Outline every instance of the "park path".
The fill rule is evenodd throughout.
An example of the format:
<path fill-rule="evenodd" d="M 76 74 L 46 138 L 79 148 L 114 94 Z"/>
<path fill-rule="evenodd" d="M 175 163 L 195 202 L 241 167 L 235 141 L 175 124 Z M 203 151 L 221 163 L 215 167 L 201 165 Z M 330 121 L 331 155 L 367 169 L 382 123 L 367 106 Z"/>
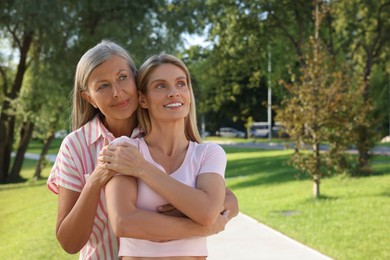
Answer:
<path fill-rule="evenodd" d="M 208 245 L 209 255 L 208 260 L 296 260 L 331 260 L 331 258 L 290 238 L 275 230 L 240 212 L 239 215 L 231 220 L 227 225 L 224 231 L 208 238 Z"/>

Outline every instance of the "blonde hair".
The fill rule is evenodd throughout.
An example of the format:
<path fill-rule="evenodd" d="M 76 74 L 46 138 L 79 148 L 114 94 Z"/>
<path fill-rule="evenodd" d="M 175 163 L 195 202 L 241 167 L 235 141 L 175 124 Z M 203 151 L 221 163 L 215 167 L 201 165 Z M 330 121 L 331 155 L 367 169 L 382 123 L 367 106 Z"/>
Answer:
<path fill-rule="evenodd" d="M 134 75 L 136 78 L 136 67 L 130 55 L 126 50 L 116 43 L 108 40 L 104 40 L 99 43 L 90 49 L 82 56 L 77 65 L 75 76 L 74 87 L 72 92 L 73 100 L 71 118 L 72 126 L 72 130 L 76 130 L 85 124 L 97 114 L 99 113 L 99 109 L 94 107 L 81 96 L 82 91 L 87 91 L 88 86 L 87 85 L 88 79 L 91 73 L 95 68 L 115 55 L 125 59 Z"/>
<path fill-rule="evenodd" d="M 150 78 L 151 73 L 160 65 L 165 64 L 171 64 L 178 67 L 183 70 L 186 75 L 187 80 L 187 84 L 190 90 L 190 97 L 191 101 L 189 113 L 185 120 L 185 134 L 187 139 L 199 143 L 203 143 L 199 133 L 197 126 L 196 113 L 195 100 L 191 82 L 190 74 L 187 68 L 183 62 L 179 59 L 171 55 L 167 54 L 161 54 L 159 55 L 154 55 L 148 58 L 141 66 L 138 71 L 137 82 L 137 87 L 140 92 L 145 95 L 147 94 L 147 85 Z M 152 127 L 150 117 L 147 109 L 142 108 L 139 105 L 137 112 L 138 119 L 140 127 L 144 130 L 145 136 L 149 134 Z"/>

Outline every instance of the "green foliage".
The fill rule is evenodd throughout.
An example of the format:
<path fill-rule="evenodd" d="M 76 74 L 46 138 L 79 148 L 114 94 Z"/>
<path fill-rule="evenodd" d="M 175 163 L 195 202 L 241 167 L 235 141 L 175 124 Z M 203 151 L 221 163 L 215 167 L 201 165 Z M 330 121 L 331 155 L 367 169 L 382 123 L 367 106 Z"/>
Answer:
<path fill-rule="evenodd" d="M 237 127 L 244 125 L 248 117 L 252 117 L 255 121 L 264 121 L 266 117 L 266 89 L 270 78 L 274 104 L 279 105 L 282 99 L 287 96 L 286 89 L 277 84 L 279 80 L 290 81 L 289 71 L 296 75 L 299 81 L 300 69 L 305 66 L 305 55 L 308 51 L 309 39 L 315 30 L 314 2 L 302 0 L 297 1 L 283 0 L 279 1 L 267 0 L 243 1 L 218 1 L 214 0 L 204 1 L 186 1 L 186 5 L 191 6 L 201 17 L 200 27 L 205 30 L 209 43 L 204 49 L 197 47 L 188 51 L 192 75 L 199 81 L 202 94 L 198 100 L 201 110 L 209 120 L 205 122 L 214 128 L 226 123 L 237 123 Z M 383 82 L 388 81 L 388 62 L 389 34 L 384 33 L 390 29 L 388 16 L 390 4 L 386 0 L 370 1 L 352 0 L 354 1 L 320 1 L 323 9 L 328 11 L 324 14 L 319 36 L 323 41 L 325 48 L 336 64 L 346 63 L 354 78 L 360 77 L 360 85 L 365 81 L 364 100 L 371 108 L 363 121 L 367 125 L 385 125 L 388 112 L 388 97 L 383 95 Z M 362 125 L 362 138 L 377 137 L 371 129 Z M 272 74 L 268 74 L 267 65 L 268 61 L 267 56 L 269 49 L 272 54 Z M 366 150 L 373 141 L 367 139 L 358 141 Z M 194 58 L 198 52 L 201 59 Z M 210 23 L 206 28 L 202 27 L 206 23 Z M 377 72 L 385 72 L 382 76 Z M 199 22 L 196 18 L 193 22 Z M 365 82 L 369 78 L 369 84 Z"/>
<path fill-rule="evenodd" d="M 258 0 L 254 1 L 192 1 L 198 10 L 203 10 L 204 19 L 209 23 L 205 30 L 208 35 L 209 45 L 203 50 L 198 47 L 188 51 L 191 60 L 190 67 L 192 74 L 199 83 L 202 93 L 198 99 L 202 113 L 206 114 L 208 128 L 214 131 L 224 123 L 242 129 L 250 116 L 255 121 L 267 121 L 266 103 L 268 87 L 272 87 L 273 95 L 273 103 L 278 103 L 284 89 L 275 84 L 279 78 L 284 78 L 288 70 L 287 65 L 293 63 L 297 56 L 294 50 L 296 44 L 285 40 L 286 32 L 303 42 L 307 33 L 311 26 L 311 22 L 300 22 L 300 28 L 292 28 L 296 23 L 292 21 L 298 12 L 299 19 L 304 20 L 311 15 L 311 6 L 302 1 L 271 1 Z M 269 52 L 272 52 L 272 74 L 268 73 Z M 194 58 L 197 51 L 201 53 L 201 59 Z M 294 35 L 294 32 L 299 32 L 299 35 Z M 266 82 L 271 81 L 271 86 Z"/>
<path fill-rule="evenodd" d="M 10 62 L 10 58 L 1 57 L 0 76 L 0 87 L 2 91 L 0 95 L 0 110 L 2 121 L 0 125 L 0 166 L 2 174 L 0 180 L 4 182 L 9 171 L 9 159 L 13 144 L 20 139 L 19 134 L 21 125 L 28 122 L 36 125 L 34 136 L 43 140 L 49 138 L 58 129 L 68 129 L 68 121 L 70 105 L 69 99 L 76 63 L 84 52 L 103 39 L 110 39 L 119 43 L 134 54 L 136 63 L 141 63 L 148 55 L 164 51 L 171 52 L 181 44 L 177 40 L 182 32 L 192 27 L 186 23 L 180 25 L 173 23 L 179 14 L 166 7 L 172 2 L 163 0 L 129 1 L 114 0 L 109 2 L 93 1 L 52 1 L 42 0 L 38 6 L 35 2 L 17 1 L 1 1 L 0 6 L 0 35 L 5 43 L 9 43 L 8 52 L 15 53 L 16 61 Z"/>
<path fill-rule="evenodd" d="M 277 118 L 286 128 L 287 132 L 295 142 L 295 153 L 291 160 L 292 164 L 299 169 L 311 175 L 315 182 L 319 183 L 322 176 L 332 172 L 343 173 L 355 170 L 346 158 L 345 150 L 358 139 L 355 130 L 357 126 L 365 125 L 369 122 L 364 122 L 365 116 L 372 108 L 364 102 L 363 95 L 364 88 L 358 85 L 359 81 L 348 66 L 339 66 L 328 54 L 325 48 L 319 41 L 313 39 L 308 53 L 304 61 L 306 65 L 301 68 L 301 77 L 289 84 L 283 83 L 290 95 L 284 99 L 281 106 L 278 110 Z M 329 151 L 320 151 L 320 144 L 329 144 Z"/>
<path fill-rule="evenodd" d="M 368 166 L 369 150 L 373 145 L 375 140 L 378 136 L 379 128 L 374 129 L 373 126 L 381 125 L 380 121 L 387 117 L 387 109 L 382 109 L 381 104 L 383 101 L 388 103 L 387 98 L 381 97 L 376 89 L 384 87 L 375 85 L 377 81 L 373 78 L 379 74 L 371 72 L 379 70 L 386 71 L 388 60 L 388 51 L 390 39 L 388 32 L 390 29 L 390 23 L 388 18 L 390 14 L 390 2 L 384 0 L 374 1 L 367 1 L 355 0 L 350 2 L 338 1 L 332 4 L 331 12 L 333 17 L 339 17 L 332 22 L 335 29 L 334 40 L 336 48 L 334 49 L 339 57 L 343 53 L 348 54 L 348 59 L 352 62 L 357 72 L 361 73 L 364 86 L 364 90 L 363 95 L 364 101 L 370 105 L 372 109 L 365 114 L 364 123 L 368 122 L 368 126 L 364 124 L 359 125 L 355 128 L 358 138 L 355 144 L 359 152 L 359 168 L 364 173 L 369 172 Z"/>

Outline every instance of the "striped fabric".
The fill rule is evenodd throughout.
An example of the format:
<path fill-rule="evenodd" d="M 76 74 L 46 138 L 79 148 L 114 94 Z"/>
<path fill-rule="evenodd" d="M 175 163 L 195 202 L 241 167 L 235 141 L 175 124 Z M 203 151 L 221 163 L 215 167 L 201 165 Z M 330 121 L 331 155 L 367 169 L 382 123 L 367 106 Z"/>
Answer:
<path fill-rule="evenodd" d="M 113 140 L 114 136 L 106 129 L 96 115 L 92 120 L 77 130 L 69 134 L 62 143 L 54 165 L 47 182 L 48 187 L 53 193 L 58 194 L 58 185 L 77 192 L 81 192 L 88 178 L 95 168 L 97 163 L 97 157 L 104 143 L 104 139 Z M 95 218 L 92 233 L 87 243 L 80 252 L 80 259 L 118 259 L 118 242 L 109 223 L 104 191 L 102 190 L 100 195 L 100 199 Z M 137 127 L 133 132 L 131 137 L 135 138 L 139 136 L 140 132 Z"/>

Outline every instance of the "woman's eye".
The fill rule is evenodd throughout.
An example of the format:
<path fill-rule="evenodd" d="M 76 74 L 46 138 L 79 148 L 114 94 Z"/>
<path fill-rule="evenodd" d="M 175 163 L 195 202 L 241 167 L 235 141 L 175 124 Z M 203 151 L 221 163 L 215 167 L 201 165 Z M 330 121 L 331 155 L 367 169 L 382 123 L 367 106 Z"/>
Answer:
<path fill-rule="evenodd" d="M 185 87 L 186 85 L 187 84 L 183 81 L 180 81 L 177 83 L 178 87 Z"/>
<path fill-rule="evenodd" d="M 107 86 L 108 88 L 108 84 L 106 83 L 104 83 L 100 85 L 99 86 L 97 90 L 98 91 L 106 88 Z"/>
<path fill-rule="evenodd" d="M 157 89 L 161 89 L 165 87 L 165 85 L 161 83 L 162 84 L 157 84 L 156 87 Z"/>
<path fill-rule="evenodd" d="M 121 81 L 126 79 L 127 77 L 127 75 L 120 75 L 119 77 L 119 81 L 120 79 Z"/>

